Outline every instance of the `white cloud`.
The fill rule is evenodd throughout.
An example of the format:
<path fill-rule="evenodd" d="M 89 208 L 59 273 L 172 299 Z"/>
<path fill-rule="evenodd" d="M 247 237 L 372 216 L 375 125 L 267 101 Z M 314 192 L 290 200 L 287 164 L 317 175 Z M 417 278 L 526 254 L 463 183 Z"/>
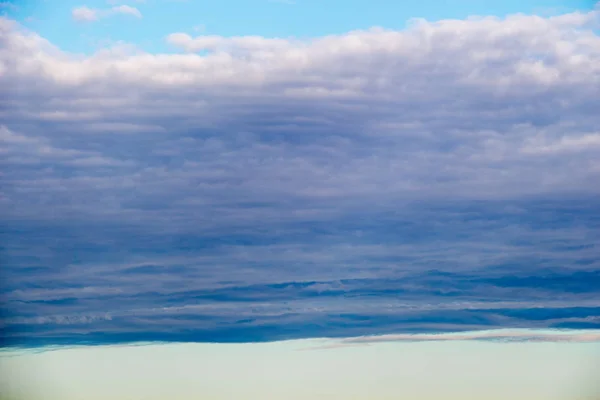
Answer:
<path fill-rule="evenodd" d="M 138 18 L 142 18 L 142 15 L 140 11 L 136 8 L 131 6 L 125 5 L 119 5 L 121 6 L 116 6 L 111 9 L 112 13 L 119 14 L 131 15 Z"/>
<path fill-rule="evenodd" d="M 98 11 L 94 9 L 89 8 L 85 6 L 81 6 L 83 7 L 78 7 L 72 10 L 72 16 L 74 20 L 84 22 L 96 21 L 98 18 Z"/>
<path fill-rule="evenodd" d="M 120 5 L 107 9 L 94 9 L 84 6 L 78 7 L 72 10 L 72 16 L 74 20 L 81 22 L 90 22 L 95 21 L 101 18 L 105 18 L 114 15 L 120 14 L 133 16 L 137 18 L 142 18 L 141 12 L 136 8 L 131 6 L 125 5 Z"/>

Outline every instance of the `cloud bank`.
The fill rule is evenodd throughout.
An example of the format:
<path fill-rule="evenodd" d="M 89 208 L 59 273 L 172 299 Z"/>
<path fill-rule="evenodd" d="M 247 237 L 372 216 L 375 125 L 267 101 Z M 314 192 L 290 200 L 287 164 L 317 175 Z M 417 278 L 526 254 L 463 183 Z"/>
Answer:
<path fill-rule="evenodd" d="M 0 238 L 4 263 L 2 291 L 5 343 L 52 344 L 148 340 L 201 341 L 258 341 L 308 337 L 456 331 L 499 328 L 599 328 L 600 160 L 600 46 L 598 10 L 547 17 L 520 15 L 431 22 L 417 20 L 405 31 L 374 29 L 304 41 L 282 38 L 200 36 L 174 33 L 165 38 L 180 53 L 150 54 L 123 44 L 86 56 L 68 54 L 12 20 L 0 19 L 0 122 L 2 182 Z"/>

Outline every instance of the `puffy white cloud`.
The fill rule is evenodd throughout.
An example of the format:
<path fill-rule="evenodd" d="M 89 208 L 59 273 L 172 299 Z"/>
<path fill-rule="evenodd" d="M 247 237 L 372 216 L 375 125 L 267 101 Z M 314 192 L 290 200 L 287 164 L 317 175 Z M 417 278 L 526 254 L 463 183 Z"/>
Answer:
<path fill-rule="evenodd" d="M 137 8 L 127 5 L 119 5 L 121 6 L 116 6 L 111 9 L 112 13 L 117 14 L 122 14 L 131 15 L 138 18 L 142 18 L 142 14 L 141 13 Z"/>
<path fill-rule="evenodd" d="M 142 14 L 137 8 L 127 5 L 117 5 L 119 6 L 114 6 L 108 9 L 94 9 L 84 6 L 77 7 L 72 10 L 72 16 L 74 20 L 81 22 L 90 22 L 95 21 L 101 18 L 105 18 L 117 14 L 130 15 L 138 18 L 142 18 Z"/>
<path fill-rule="evenodd" d="M 80 6 L 82 7 L 77 7 L 72 10 L 72 16 L 74 20 L 83 22 L 87 22 L 94 21 L 98 19 L 98 11 L 85 6 Z"/>

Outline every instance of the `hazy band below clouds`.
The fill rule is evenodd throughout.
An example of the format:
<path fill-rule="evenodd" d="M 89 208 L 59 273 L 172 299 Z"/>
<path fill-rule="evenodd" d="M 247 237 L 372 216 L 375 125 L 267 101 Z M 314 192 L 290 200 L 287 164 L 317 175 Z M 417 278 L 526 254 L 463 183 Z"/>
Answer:
<path fill-rule="evenodd" d="M 498 343 L 467 341 L 412 343 L 372 343 L 368 345 L 335 347 L 338 341 L 324 340 L 303 340 L 262 344 L 227 345 L 223 344 L 200 344 L 125 346 L 105 346 L 54 350 L 39 353 L 23 352 L 6 352 L 0 355 L 0 395 L 3 399 L 52 400 L 160 400 L 164 399 L 251 400 L 276 399 L 303 400 L 325 399 L 338 400 L 389 400 L 403 398 L 418 400 L 597 400 L 600 390 L 597 372 L 600 365 L 600 343 Z M 552 335 L 546 332 L 531 331 L 531 335 Z"/>

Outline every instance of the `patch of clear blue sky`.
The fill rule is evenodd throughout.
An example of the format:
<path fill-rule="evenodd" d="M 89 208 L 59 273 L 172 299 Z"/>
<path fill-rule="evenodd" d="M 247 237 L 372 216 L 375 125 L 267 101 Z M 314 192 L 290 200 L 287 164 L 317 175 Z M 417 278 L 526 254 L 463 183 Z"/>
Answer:
<path fill-rule="evenodd" d="M 107 8 L 112 6 L 108 0 L 2 0 L 15 6 L 4 6 L 0 12 L 19 21 L 66 51 L 88 53 L 109 43 L 120 41 L 135 44 L 148 52 L 169 52 L 170 48 L 165 42 L 165 36 L 174 32 L 185 32 L 192 35 L 211 34 L 227 36 L 246 35 L 258 35 L 268 37 L 286 37 L 307 38 L 340 33 L 377 26 L 392 29 L 403 29 L 411 18 L 424 18 L 428 20 L 461 19 L 475 15 L 485 15 L 504 16 L 516 13 L 547 15 L 594 8 L 595 0 L 457 0 L 453 1 L 433 0 L 403 1 L 381 0 L 193 0 L 113 0 L 112 4 L 125 4 L 137 7 L 143 15 L 142 20 L 129 15 L 116 15 L 90 23 L 79 23 L 72 20 L 71 12 L 74 7 Z"/>

